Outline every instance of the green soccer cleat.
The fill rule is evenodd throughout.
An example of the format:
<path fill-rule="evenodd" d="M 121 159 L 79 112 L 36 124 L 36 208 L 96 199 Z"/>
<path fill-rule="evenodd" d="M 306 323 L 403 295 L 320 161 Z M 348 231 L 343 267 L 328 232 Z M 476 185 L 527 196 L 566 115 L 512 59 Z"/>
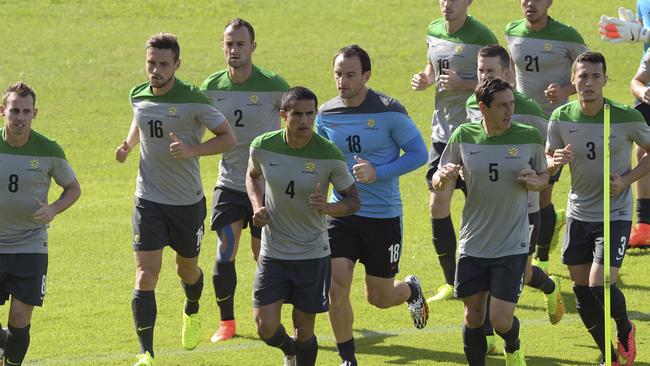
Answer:
<path fill-rule="evenodd" d="M 559 278 L 555 276 L 548 276 L 554 282 L 555 286 L 554 291 L 550 294 L 544 294 L 546 306 L 546 308 L 550 323 L 554 325 L 555 324 L 559 323 L 563 316 L 565 311 L 565 308 L 561 291 L 561 283 Z"/>
<path fill-rule="evenodd" d="M 136 366 L 153 366 L 154 364 L 154 360 L 152 356 L 151 356 L 149 352 L 144 353 L 146 354 L 139 354 L 136 356 L 139 360 L 133 365 Z"/>
<path fill-rule="evenodd" d="M 566 212 L 564 209 L 556 210 L 556 219 L 555 228 L 552 239 L 550 244 L 549 253 L 552 253 L 557 247 L 561 237 L 561 232 L 566 223 Z"/>
<path fill-rule="evenodd" d="M 191 350 L 197 347 L 201 339 L 202 334 L 201 329 L 201 323 L 198 314 L 186 315 L 188 314 L 183 313 L 182 343 L 183 347 L 188 350 Z"/>
<path fill-rule="evenodd" d="M 506 357 L 506 361 L 505 365 L 508 366 L 526 366 L 525 356 L 522 348 L 521 348 L 513 353 L 508 353 L 504 351 Z"/>
<path fill-rule="evenodd" d="M 486 335 L 487 350 L 486 354 L 488 355 L 492 355 L 499 354 L 496 344 L 496 337 L 493 335 Z"/>
<path fill-rule="evenodd" d="M 446 284 L 439 287 L 436 294 L 433 296 L 427 299 L 428 303 L 445 300 L 452 299 L 454 296 L 454 290 L 453 286 L 449 284 Z"/>

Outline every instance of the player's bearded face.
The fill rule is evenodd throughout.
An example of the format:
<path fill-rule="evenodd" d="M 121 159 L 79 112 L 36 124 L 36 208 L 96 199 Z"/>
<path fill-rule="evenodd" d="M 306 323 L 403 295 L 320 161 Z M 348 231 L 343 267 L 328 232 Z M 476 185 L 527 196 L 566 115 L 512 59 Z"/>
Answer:
<path fill-rule="evenodd" d="M 147 75 L 152 87 L 159 89 L 169 84 L 173 79 L 175 72 L 180 65 L 180 60 L 174 60 L 174 56 L 171 49 L 159 49 L 152 47 L 147 48 L 146 65 Z"/>
<path fill-rule="evenodd" d="M 521 5 L 523 13 L 527 20 L 532 23 L 536 22 L 543 19 L 548 16 L 548 8 L 550 7 L 552 0 L 521 0 Z"/>
<path fill-rule="evenodd" d="M 471 1 L 467 0 L 439 0 L 440 10 L 443 16 L 446 21 L 453 21 L 461 17 L 466 14 Z"/>
<path fill-rule="evenodd" d="M 603 65 L 599 63 L 584 62 L 580 62 L 575 65 L 575 67 L 572 78 L 572 82 L 575 86 L 580 100 L 584 102 L 592 102 L 603 98 L 603 89 L 606 83 L 607 78 L 603 70 Z"/>
<path fill-rule="evenodd" d="M 361 63 L 359 57 L 343 57 L 343 54 L 336 57 L 334 64 L 334 76 L 336 84 L 340 97 L 344 99 L 351 99 L 358 95 L 363 89 L 370 75 L 370 71 L 363 73 Z"/>
<path fill-rule="evenodd" d="M 487 124 L 493 129 L 504 130 L 510 127 L 512 115 L 514 111 L 514 97 L 511 90 L 504 90 L 495 93 L 492 101 L 490 107 L 485 108 L 484 117 Z"/>
<path fill-rule="evenodd" d="M 228 27 L 224 33 L 224 39 L 222 42 L 222 47 L 226 61 L 230 67 L 237 69 L 251 64 L 252 54 L 256 46 L 256 44 L 251 40 L 251 36 L 247 28 L 242 26 L 237 28 Z"/>
<path fill-rule="evenodd" d="M 5 104 L 7 105 L 0 108 L 1 113 L 4 117 L 4 127 L 7 132 L 16 137 L 23 136 L 30 133 L 33 118 L 35 118 L 37 110 L 34 107 L 34 101 L 31 95 L 23 97 L 15 93 L 10 93 Z"/>

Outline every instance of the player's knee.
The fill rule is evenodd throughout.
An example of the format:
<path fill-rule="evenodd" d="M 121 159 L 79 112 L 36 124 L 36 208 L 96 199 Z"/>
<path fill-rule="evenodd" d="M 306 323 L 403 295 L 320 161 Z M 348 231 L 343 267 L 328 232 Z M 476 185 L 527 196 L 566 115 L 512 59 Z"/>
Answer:
<path fill-rule="evenodd" d="M 310 339 L 314 336 L 314 331 L 313 327 L 307 326 L 304 324 L 294 324 L 294 331 L 296 336 L 296 340 L 302 342 L 306 341 Z"/>
<path fill-rule="evenodd" d="M 29 325 L 31 321 L 32 311 L 28 311 L 27 309 L 22 309 L 18 310 L 12 309 L 9 315 L 9 323 L 12 327 L 19 328 L 23 328 Z"/>
<path fill-rule="evenodd" d="M 489 317 L 494 329 L 502 333 L 506 333 L 507 332 L 511 329 L 513 320 L 512 316 L 505 316 L 502 314 L 495 314 Z"/>
<path fill-rule="evenodd" d="M 329 292 L 330 302 L 330 306 L 336 307 L 341 305 L 345 303 L 347 298 L 349 299 L 350 288 L 338 282 L 333 280 L 330 286 Z"/>
<path fill-rule="evenodd" d="M 197 267 L 193 266 L 177 265 L 176 267 L 177 275 L 186 283 L 194 283 L 197 277 L 200 275 Z"/>
<path fill-rule="evenodd" d="M 275 333 L 279 325 L 271 322 L 269 322 L 264 319 L 260 317 L 255 318 L 256 324 L 256 328 L 258 336 L 263 340 L 271 338 Z"/>
<path fill-rule="evenodd" d="M 159 271 L 143 268 L 138 268 L 136 274 L 136 284 L 138 289 L 145 290 L 152 290 L 155 288 L 159 275 Z"/>
<path fill-rule="evenodd" d="M 484 313 L 477 309 L 466 308 L 465 310 L 464 319 L 465 323 L 468 327 L 473 329 L 479 327 L 484 323 L 485 315 Z"/>
<path fill-rule="evenodd" d="M 439 201 L 432 201 L 429 207 L 430 209 L 430 214 L 431 218 L 444 218 L 450 215 L 450 205 L 448 204 L 442 203 Z"/>

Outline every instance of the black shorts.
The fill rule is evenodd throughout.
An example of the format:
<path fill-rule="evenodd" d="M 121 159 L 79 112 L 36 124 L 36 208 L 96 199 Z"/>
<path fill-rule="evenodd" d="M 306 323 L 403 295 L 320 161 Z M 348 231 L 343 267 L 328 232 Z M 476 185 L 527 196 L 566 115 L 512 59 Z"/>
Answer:
<path fill-rule="evenodd" d="M 25 304 L 36 306 L 42 306 L 46 288 L 46 278 L 48 263 L 48 255 L 45 253 L 18 253 L 16 254 L 0 254 L 0 305 L 4 305 L 11 295 Z"/>
<path fill-rule="evenodd" d="M 243 229 L 250 227 L 251 236 L 258 239 L 261 239 L 261 228 L 254 226 L 252 222 L 253 210 L 251 203 L 246 193 L 223 187 L 215 187 L 212 204 L 212 209 L 211 230 L 216 231 L 219 229 L 241 220 L 244 222 Z"/>
<path fill-rule="evenodd" d="M 402 251 L 402 232 L 401 217 L 385 218 L 372 218 L 352 215 L 338 218 L 328 216 L 328 232 L 332 258 L 347 258 L 355 262 L 359 261 L 365 265 L 366 274 L 377 277 L 386 278 L 393 278 L 399 271 L 399 262 Z"/>
<path fill-rule="evenodd" d="M 489 292 L 491 296 L 512 303 L 517 303 L 524 284 L 524 276 L 527 259 L 527 254 L 520 254 L 496 258 L 481 258 L 464 255 L 460 255 L 457 265 L 455 280 L 455 296 L 462 299 L 485 291 Z"/>
<path fill-rule="evenodd" d="M 181 256 L 187 258 L 193 258 L 199 255 L 201 243 L 204 232 L 204 222 L 206 215 L 206 202 L 205 197 L 195 204 L 178 206 L 162 204 L 135 197 L 135 207 L 132 219 L 133 229 L 133 251 L 151 251 L 161 249 L 168 245 Z"/>
<path fill-rule="evenodd" d="M 549 177 L 549 184 L 551 185 L 559 181 L 563 167 L 564 167 L 564 165 L 560 165 L 560 166 L 555 174 Z"/>
<path fill-rule="evenodd" d="M 446 143 L 438 142 L 431 141 L 431 145 L 429 151 L 428 165 L 428 169 L 426 175 L 426 179 L 429 191 L 433 191 L 432 180 L 433 176 L 437 170 L 442 154 L 444 150 L 447 145 Z M 464 194 L 467 195 L 467 190 L 465 182 L 459 177 L 456 181 L 455 189 L 461 189 Z"/>
<path fill-rule="evenodd" d="M 566 265 L 578 265 L 592 263 L 604 264 L 604 243 L 603 236 L 604 230 L 602 222 L 588 222 L 567 218 L 566 228 L 567 234 L 565 235 L 562 250 L 562 262 Z M 621 268 L 624 259 L 630 235 L 632 221 L 611 221 L 610 232 L 610 265 L 617 268 Z"/>
<path fill-rule="evenodd" d="M 640 100 L 635 100 L 635 109 L 640 112 L 643 116 L 647 124 L 650 125 L 650 105 L 647 104 L 639 101 Z"/>
<path fill-rule="evenodd" d="M 282 299 L 286 303 L 290 303 L 299 310 L 305 313 L 320 313 L 329 311 L 329 291 L 331 279 L 331 260 L 329 256 L 314 259 L 294 260 L 285 260 L 270 258 L 260 255 L 258 259 L 256 272 L 254 276 L 253 297 L 253 307 L 259 307 L 272 304 Z"/>
<path fill-rule="evenodd" d="M 530 245 L 529 246 L 529 255 L 534 254 L 536 250 L 536 246 L 539 239 L 539 231 L 541 223 L 541 216 L 539 211 L 528 214 L 529 224 Z"/>

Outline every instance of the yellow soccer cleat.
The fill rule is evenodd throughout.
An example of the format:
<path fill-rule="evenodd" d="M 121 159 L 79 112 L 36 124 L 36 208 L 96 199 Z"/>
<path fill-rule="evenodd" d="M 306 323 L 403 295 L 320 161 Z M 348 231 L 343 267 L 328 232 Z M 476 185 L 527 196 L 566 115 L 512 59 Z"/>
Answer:
<path fill-rule="evenodd" d="M 552 253 L 557 247 L 561 239 L 562 235 L 562 230 L 566 223 L 566 212 L 563 208 L 556 211 L 556 219 L 555 228 L 552 239 L 550 244 L 549 253 Z"/>
<path fill-rule="evenodd" d="M 561 283 L 559 278 L 555 276 L 548 276 L 555 284 L 555 290 L 550 294 L 544 294 L 545 298 L 546 308 L 550 323 L 554 325 L 555 324 L 559 323 L 563 316 L 565 311 L 565 308 L 561 291 Z"/>
<path fill-rule="evenodd" d="M 428 303 L 445 300 L 452 299 L 454 296 L 454 290 L 453 286 L 449 284 L 446 284 L 439 287 L 436 294 L 433 296 L 427 299 Z"/>
<path fill-rule="evenodd" d="M 513 353 L 508 353 L 504 351 L 506 357 L 506 361 L 505 365 L 508 366 L 526 366 L 525 356 L 522 348 L 521 348 Z"/>
<path fill-rule="evenodd" d="M 139 354 L 136 356 L 138 360 L 134 365 L 135 366 L 153 366 L 154 364 L 154 360 L 152 356 L 151 356 L 149 352 L 144 353 L 146 354 Z"/>
<path fill-rule="evenodd" d="M 188 350 L 191 350 L 197 347 L 200 342 L 201 338 L 201 323 L 198 314 L 186 315 L 188 314 L 183 313 L 182 343 L 183 347 Z"/>

